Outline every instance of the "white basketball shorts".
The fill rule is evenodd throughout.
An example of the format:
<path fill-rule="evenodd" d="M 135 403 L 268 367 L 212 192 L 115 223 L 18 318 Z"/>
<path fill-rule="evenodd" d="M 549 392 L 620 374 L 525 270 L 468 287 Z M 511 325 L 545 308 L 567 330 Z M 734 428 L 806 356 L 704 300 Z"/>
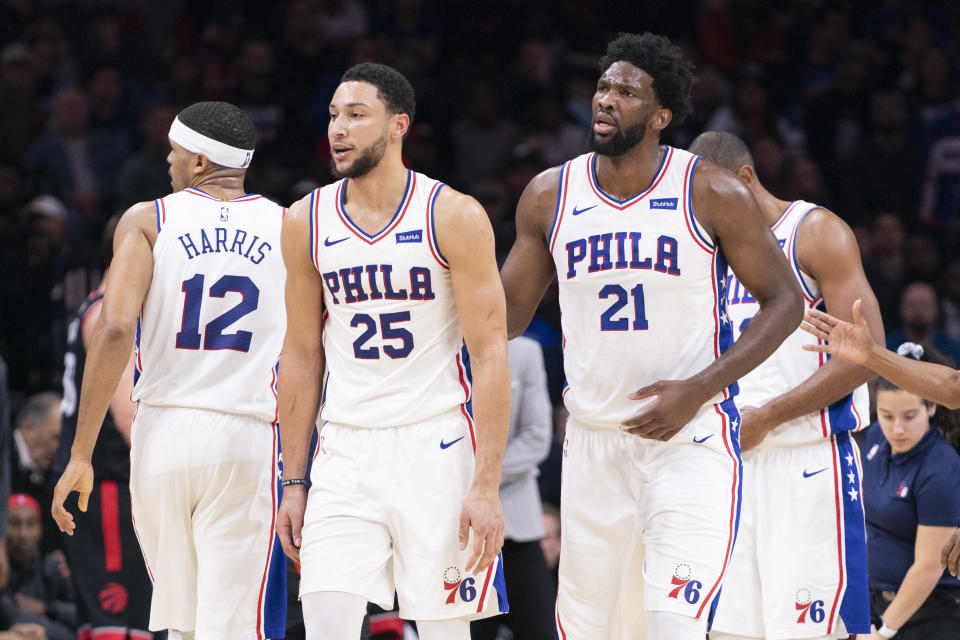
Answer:
<path fill-rule="evenodd" d="M 132 428 L 131 479 L 132 512 L 135 528 L 154 584 L 149 627 L 152 631 L 171 629 L 195 633 L 198 638 L 218 640 L 258 640 L 266 637 L 270 608 L 280 606 L 273 592 L 279 587 L 268 567 L 283 560 L 282 552 L 277 556 L 274 543 L 277 464 L 274 426 L 259 419 L 204 410 L 151 407 L 141 404 Z"/>
<path fill-rule="evenodd" d="M 392 608 L 396 591 L 402 618 L 417 620 L 478 619 L 507 611 L 507 602 L 500 557 L 486 570 L 474 576 L 464 568 L 471 549 L 459 550 L 459 519 L 462 503 L 472 483 L 474 464 L 472 427 L 458 410 L 421 423 L 389 428 L 359 428 L 327 422 L 321 429 L 311 473 L 312 486 L 308 498 L 302 534 L 300 594 L 337 590 L 360 595 L 386 609 Z"/>
<path fill-rule="evenodd" d="M 851 633 L 870 633 L 864 518 L 861 495 L 861 472 L 857 445 L 846 432 L 814 443 L 789 447 L 761 447 L 743 454 L 744 484 L 740 531 L 713 625 L 714 631 L 733 635 L 778 640 L 813 638 L 846 638 Z"/>
<path fill-rule="evenodd" d="M 674 612 L 703 621 L 704 635 L 735 540 L 740 500 L 739 414 L 732 399 L 703 407 L 692 421 L 667 442 L 654 441 L 620 431 L 594 430 L 570 418 L 564 445 L 561 502 L 562 549 L 560 558 L 557 630 L 561 640 L 632 640 L 642 636 L 647 611 Z"/>

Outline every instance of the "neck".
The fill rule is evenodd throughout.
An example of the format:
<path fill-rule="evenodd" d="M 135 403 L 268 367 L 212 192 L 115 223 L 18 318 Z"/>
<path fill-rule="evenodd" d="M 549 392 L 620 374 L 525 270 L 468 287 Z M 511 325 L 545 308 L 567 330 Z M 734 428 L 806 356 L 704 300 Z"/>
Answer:
<path fill-rule="evenodd" d="M 920 326 L 916 326 L 904 325 L 904 334 L 907 340 L 919 344 L 931 344 L 933 340 L 934 334 L 932 327 Z"/>
<path fill-rule="evenodd" d="M 379 164 L 362 176 L 348 179 L 345 189 L 345 201 L 362 208 L 377 211 L 387 212 L 392 214 L 403 197 L 407 185 L 408 171 L 397 154 L 386 154 Z"/>
<path fill-rule="evenodd" d="M 23 554 L 10 554 L 10 561 L 16 568 L 22 571 L 26 571 L 32 568 L 35 562 L 37 555 L 36 553 L 27 553 Z"/>
<path fill-rule="evenodd" d="M 762 215 L 767 224 L 772 226 L 782 215 L 791 202 L 782 200 L 774 196 L 762 186 L 758 183 L 751 190 L 761 210 Z"/>
<path fill-rule="evenodd" d="M 647 189 L 651 184 L 660 165 L 661 153 L 658 136 L 645 136 L 641 142 L 622 155 L 610 156 L 598 153 L 596 157 L 596 176 L 601 188 L 607 193 L 619 200 L 627 199 Z"/>
<path fill-rule="evenodd" d="M 242 196 L 247 194 L 244 188 L 244 174 L 241 175 L 202 177 L 196 180 L 189 186 L 203 191 L 214 197 L 224 200 L 228 200 Z"/>

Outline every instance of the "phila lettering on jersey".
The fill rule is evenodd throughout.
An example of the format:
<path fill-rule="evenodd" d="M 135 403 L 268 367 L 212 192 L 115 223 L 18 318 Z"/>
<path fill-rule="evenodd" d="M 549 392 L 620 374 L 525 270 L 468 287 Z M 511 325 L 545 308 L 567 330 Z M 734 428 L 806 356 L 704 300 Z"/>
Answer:
<path fill-rule="evenodd" d="M 802 349 L 802 345 L 810 341 L 810 336 L 798 327 L 777 349 L 771 356 L 739 381 L 740 393 L 738 404 L 743 407 L 761 406 L 777 396 L 798 386 L 828 360 L 828 355 L 809 352 Z M 867 424 L 868 410 L 868 391 L 865 383 L 852 393 L 826 408 L 778 426 L 765 437 L 760 446 L 780 446 L 810 443 L 838 432 L 858 430 Z M 824 309 L 819 285 L 812 277 L 801 270 L 796 255 L 797 234 L 801 223 L 810 212 L 820 207 L 809 202 L 793 201 L 771 228 L 787 258 L 799 283 L 808 308 Z M 727 294 L 728 308 L 737 340 L 749 322 L 759 311 L 759 305 L 731 271 L 727 277 Z"/>
<path fill-rule="evenodd" d="M 153 279 L 142 307 L 138 330 L 137 375 L 133 398 L 149 405 L 195 408 L 254 416 L 273 423 L 277 418 L 276 369 L 285 330 L 284 285 L 286 273 L 281 254 L 280 237 L 284 208 L 258 195 L 248 195 L 225 202 L 193 187 L 155 201 L 158 233 L 153 252 Z"/>
<path fill-rule="evenodd" d="M 663 145 L 659 169 L 648 189 L 624 201 L 618 200 L 601 190 L 595 172 L 596 153 L 585 154 L 569 161 L 562 166 L 556 209 L 548 244 L 558 273 L 566 377 L 565 404 L 575 420 L 593 427 L 615 429 L 642 406 L 627 397 L 631 392 L 662 379 L 678 379 L 690 376 L 712 363 L 733 342 L 723 289 L 727 265 L 722 253 L 692 215 L 690 186 L 700 157 Z M 711 400 L 712 404 L 736 394 L 735 384 Z"/>
<path fill-rule="evenodd" d="M 322 278 L 325 309 L 324 340 L 326 370 L 320 419 L 360 427 L 393 427 L 419 422 L 450 411 L 462 410 L 469 419 L 470 382 L 469 367 L 454 298 L 449 267 L 436 242 L 434 207 L 439 193 L 446 185 L 410 170 L 403 199 L 386 227 L 370 236 L 352 221 L 344 205 L 346 178 L 315 191 L 311 196 L 311 257 Z"/>

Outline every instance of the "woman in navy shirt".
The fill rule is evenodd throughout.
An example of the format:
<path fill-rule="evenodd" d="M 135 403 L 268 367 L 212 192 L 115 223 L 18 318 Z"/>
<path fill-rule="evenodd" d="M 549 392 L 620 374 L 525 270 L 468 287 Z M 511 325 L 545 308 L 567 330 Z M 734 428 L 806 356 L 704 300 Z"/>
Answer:
<path fill-rule="evenodd" d="M 877 394 L 878 423 L 867 429 L 863 447 L 863 494 L 867 527 L 869 574 L 873 620 L 878 630 L 867 637 L 873 640 L 897 636 L 904 639 L 943 640 L 960 638 L 960 581 L 941 569 L 940 549 L 960 522 L 960 457 L 933 424 L 946 428 L 956 418 L 948 411 L 880 378 Z M 917 345 L 905 343 L 898 352 L 918 360 L 935 361 Z"/>

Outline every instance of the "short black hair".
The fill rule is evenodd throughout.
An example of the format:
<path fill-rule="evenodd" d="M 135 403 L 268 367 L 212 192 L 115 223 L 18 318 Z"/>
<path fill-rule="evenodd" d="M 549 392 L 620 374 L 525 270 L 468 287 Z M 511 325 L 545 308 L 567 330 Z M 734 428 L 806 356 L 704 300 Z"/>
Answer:
<path fill-rule="evenodd" d="M 733 134 L 722 131 L 709 131 L 701 134 L 693 140 L 688 149 L 691 153 L 699 155 L 716 165 L 734 172 L 744 165 L 755 167 L 753 156 L 749 149 L 743 140 Z"/>
<path fill-rule="evenodd" d="M 621 33 L 609 43 L 605 54 L 599 61 L 600 74 L 604 73 L 616 61 L 625 61 L 644 71 L 653 78 L 653 89 L 660 105 L 673 113 L 671 124 L 680 124 L 692 112 L 692 98 L 691 91 L 694 80 L 694 66 L 681 50 L 666 37 L 650 33 L 635 34 Z"/>
<path fill-rule="evenodd" d="M 241 149 L 250 150 L 255 149 L 256 137 L 256 131 L 252 121 L 246 112 L 233 104 L 217 101 L 193 103 L 181 111 L 177 117 L 183 124 L 197 132 L 222 143 Z"/>
<path fill-rule="evenodd" d="M 385 104 L 387 111 L 391 114 L 407 114 L 412 122 L 415 116 L 416 107 L 413 87 L 404 75 L 392 67 L 377 63 L 365 62 L 350 67 L 342 76 L 340 82 L 356 81 L 369 83 L 377 88 L 377 97 Z"/>

